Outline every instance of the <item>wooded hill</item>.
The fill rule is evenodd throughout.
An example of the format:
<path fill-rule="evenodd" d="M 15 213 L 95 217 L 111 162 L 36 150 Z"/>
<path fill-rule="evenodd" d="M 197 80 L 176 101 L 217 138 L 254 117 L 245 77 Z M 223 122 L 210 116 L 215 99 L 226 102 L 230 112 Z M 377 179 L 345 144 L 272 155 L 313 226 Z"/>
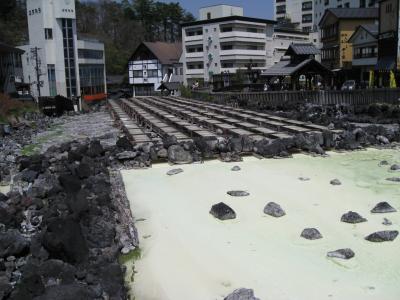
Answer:
<path fill-rule="evenodd" d="M 150 0 L 127 0 L 117 1 L 113 0 L 83 1 L 76 0 L 77 21 L 78 35 L 82 38 L 93 38 L 105 42 L 107 71 L 108 75 L 121 75 L 127 73 L 127 62 L 134 49 L 142 41 L 162 41 L 173 42 L 181 39 L 180 23 L 194 20 L 193 15 L 184 10 L 179 3 L 166 3 Z M 0 41 L 16 46 L 26 44 L 28 40 L 28 33 L 26 11 L 26 0 L 9 0 L 0 2 Z"/>

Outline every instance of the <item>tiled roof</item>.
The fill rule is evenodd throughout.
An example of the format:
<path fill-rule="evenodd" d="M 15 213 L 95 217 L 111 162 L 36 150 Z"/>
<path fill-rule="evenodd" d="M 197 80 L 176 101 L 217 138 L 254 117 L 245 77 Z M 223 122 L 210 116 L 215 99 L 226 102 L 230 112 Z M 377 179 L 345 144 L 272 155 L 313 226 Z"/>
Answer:
<path fill-rule="evenodd" d="M 162 64 L 170 64 L 178 62 L 181 56 L 182 52 L 182 45 L 181 43 L 177 43 L 155 42 L 143 42 L 144 45 L 159 59 Z"/>
<path fill-rule="evenodd" d="M 11 46 L 4 43 L 0 42 L 0 52 L 7 53 L 14 52 L 22 54 L 26 51 L 24 51 L 22 50 Z"/>
<path fill-rule="evenodd" d="M 374 18 L 378 18 L 379 16 L 379 9 L 377 8 L 331 8 L 326 10 L 329 11 L 334 14 L 337 18 L 342 19 L 347 19 Z"/>
<path fill-rule="evenodd" d="M 292 52 L 297 55 L 312 55 L 319 54 L 319 50 L 311 43 L 292 43 L 289 47 L 285 55 L 290 55 L 291 51 Z"/>
<path fill-rule="evenodd" d="M 360 26 L 363 27 L 363 28 L 374 36 L 378 36 L 379 30 L 379 25 L 377 24 L 364 24 Z"/>
<path fill-rule="evenodd" d="M 302 68 L 309 64 L 311 64 L 317 68 L 324 72 L 331 72 L 314 59 L 307 59 L 299 63 L 293 63 L 289 60 L 282 60 L 268 69 L 264 71 L 263 71 L 261 75 L 266 76 L 289 76 L 293 74 Z"/>

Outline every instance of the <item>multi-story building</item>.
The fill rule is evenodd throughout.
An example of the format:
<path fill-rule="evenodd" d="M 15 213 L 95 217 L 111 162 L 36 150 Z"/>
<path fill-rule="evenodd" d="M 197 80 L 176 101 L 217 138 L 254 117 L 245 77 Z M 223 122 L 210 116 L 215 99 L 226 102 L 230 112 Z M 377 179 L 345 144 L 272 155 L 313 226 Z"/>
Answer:
<path fill-rule="evenodd" d="M 218 5 L 200 9 L 200 20 L 182 24 L 182 32 L 183 54 L 182 59 L 184 71 L 184 82 L 189 85 L 197 81 L 201 84 L 201 82 L 209 82 L 214 74 L 228 73 L 234 73 L 239 69 L 245 69 L 250 66 L 254 69 L 266 69 L 268 47 L 272 47 L 273 25 L 277 22 L 270 20 L 247 17 L 243 16 L 243 9 L 225 5 Z"/>
<path fill-rule="evenodd" d="M 136 49 L 129 60 L 129 82 L 133 87 L 133 94 L 136 96 L 152 94 L 159 89 L 162 83 L 183 83 L 183 67 L 181 62 L 180 62 L 182 54 L 182 43 L 148 42 L 142 42 Z"/>
<path fill-rule="evenodd" d="M 279 62 L 285 54 L 291 44 L 302 44 L 311 42 L 310 39 L 310 33 L 299 30 L 289 28 L 279 27 L 275 27 L 273 35 L 273 46 L 271 55 L 267 55 L 267 65 L 270 66 L 275 64 Z"/>
<path fill-rule="evenodd" d="M 382 0 L 379 4 L 379 24 L 378 47 L 378 62 L 376 68 L 378 72 L 379 86 L 389 86 L 389 71 L 398 71 L 400 68 L 400 43 L 399 39 L 400 21 L 400 17 L 399 13 L 400 7 L 399 0 Z"/>
<path fill-rule="evenodd" d="M 370 71 L 374 70 L 377 63 L 378 51 L 378 24 L 370 24 L 368 25 L 362 25 L 358 26 L 354 33 L 349 40 L 353 47 L 353 59 L 352 63 L 353 69 L 358 69 L 360 74 L 359 80 L 362 84 L 366 84 L 369 80 L 370 75 Z"/>
<path fill-rule="evenodd" d="M 372 8 L 378 6 L 378 0 L 314 0 L 314 20 L 313 24 L 316 29 L 318 28 L 318 25 L 322 18 L 326 10 L 330 8 Z"/>
<path fill-rule="evenodd" d="M 275 19 L 279 22 L 285 22 L 290 21 L 291 23 L 296 25 L 298 29 L 308 32 L 313 31 L 314 17 L 314 5 L 313 0 L 274 0 L 274 15 Z"/>
<path fill-rule="evenodd" d="M 69 98 L 80 97 L 88 101 L 106 99 L 106 82 L 105 65 L 104 44 L 91 40 L 79 40 L 76 25 L 75 1 L 69 0 L 50 1 L 46 0 L 27 0 L 27 9 L 29 36 L 29 44 L 21 47 L 25 52 L 22 59 L 25 82 L 32 83 L 32 92 L 34 96 L 50 96 L 61 95 Z"/>
<path fill-rule="evenodd" d="M 14 93 L 17 91 L 15 83 L 23 82 L 22 81 L 23 76 L 22 65 L 21 55 L 25 52 L 20 49 L 11 46 L 0 42 L 0 93 L 5 93 L 7 94 Z"/>
<path fill-rule="evenodd" d="M 321 61 L 324 66 L 331 70 L 338 71 L 342 69 L 352 70 L 353 52 L 352 44 L 348 41 L 358 26 L 361 24 L 368 25 L 372 25 L 376 23 L 378 19 L 378 8 L 333 8 L 326 10 L 319 24 L 321 36 L 322 49 L 321 52 Z"/>

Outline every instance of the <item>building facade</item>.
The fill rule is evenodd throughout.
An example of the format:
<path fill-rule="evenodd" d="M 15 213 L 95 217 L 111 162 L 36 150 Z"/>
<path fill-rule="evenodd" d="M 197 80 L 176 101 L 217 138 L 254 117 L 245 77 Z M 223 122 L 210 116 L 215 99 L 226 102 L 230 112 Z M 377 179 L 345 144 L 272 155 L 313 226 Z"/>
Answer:
<path fill-rule="evenodd" d="M 183 67 L 181 62 L 182 50 L 182 43 L 173 43 L 157 42 L 153 43 L 149 42 L 143 42 L 136 49 L 129 60 L 128 73 L 129 71 L 129 82 L 133 88 L 133 94 L 136 96 L 149 95 L 158 90 L 163 83 L 183 83 Z"/>
<path fill-rule="evenodd" d="M 24 52 L 20 49 L 16 48 L 0 42 L 0 93 L 4 93 L 9 94 L 17 92 L 16 83 L 22 83 L 23 79 L 22 61 L 21 57 Z"/>
<path fill-rule="evenodd" d="M 297 29 L 304 31 L 309 32 L 313 31 L 314 17 L 314 4 L 313 0 L 274 0 L 274 16 L 275 20 L 279 22 L 283 22 L 287 20 L 296 25 Z"/>
<path fill-rule="evenodd" d="M 291 44 L 307 43 L 311 42 L 310 39 L 310 33 L 302 31 L 288 28 L 276 27 L 275 26 L 273 36 L 273 46 L 271 55 L 268 55 L 267 60 L 267 65 L 269 66 L 273 65 L 277 63 L 284 57 L 287 50 Z"/>
<path fill-rule="evenodd" d="M 272 48 L 273 25 L 276 23 L 271 20 L 252 18 L 243 16 L 243 11 L 233 7 L 229 10 L 229 6 L 223 5 L 200 9 L 200 15 L 201 19 L 197 21 L 182 24 L 182 39 L 183 55 L 182 60 L 184 72 L 184 80 L 185 84 L 190 85 L 196 82 L 210 82 L 214 74 L 229 73 L 234 73 L 239 69 L 246 69 L 250 66 L 254 69 L 265 69 L 267 62 L 267 54 Z"/>
<path fill-rule="evenodd" d="M 326 10 L 319 24 L 320 30 L 322 47 L 321 52 L 321 61 L 324 66 L 331 70 L 339 71 L 343 69 L 352 70 L 353 52 L 352 44 L 349 39 L 360 24 L 367 25 L 372 25 L 377 23 L 378 17 L 378 9 L 374 8 L 335 8 Z"/>
<path fill-rule="evenodd" d="M 81 97 L 88 101 L 106 99 L 106 80 L 105 63 L 104 44 L 91 40 L 79 40 L 77 35 L 75 2 L 71 0 L 50 1 L 44 0 L 27 0 L 27 8 L 29 36 L 29 44 L 20 47 L 25 53 L 22 60 L 24 72 L 24 80 L 32 85 L 32 93 L 35 97 L 60 95 L 70 98 Z"/>
<path fill-rule="evenodd" d="M 366 86 L 369 80 L 370 72 L 374 70 L 377 63 L 378 53 L 378 24 L 372 24 L 368 25 L 362 25 L 358 26 L 354 33 L 349 40 L 353 47 L 353 61 L 352 63 L 353 69 L 358 69 L 360 75 L 359 80 L 361 84 Z"/>

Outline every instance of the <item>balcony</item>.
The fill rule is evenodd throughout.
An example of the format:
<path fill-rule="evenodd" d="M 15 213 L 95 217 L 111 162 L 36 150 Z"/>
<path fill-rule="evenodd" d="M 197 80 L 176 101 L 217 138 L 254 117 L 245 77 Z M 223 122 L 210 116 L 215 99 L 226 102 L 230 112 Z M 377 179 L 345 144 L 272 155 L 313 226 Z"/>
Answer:
<path fill-rule="evenodd" d="M 203 75 L 204 73 L 204 69 L 186 69 L 186 74 L 189 75 Z"/>
<path fill-rule="evenodd" d="M 203 58 L 204 56 L 204 52 L 187 52 L 186 54 L 186 58 Z"/>
<path fill-rule="evenodd" d="M 243 38 L 250 39 L 248 38 L 259 39 L 265 39 L 266 37 L 266 33 L 258 33 L 242 31 L 231 31 L 227 32 L 224 32 L 220 33 L 220 39 L 227 38 Z"/>
<path fill-rule="evenodd" d="M 185 36 L 185 42 L 197 41 L 201 40 L 202 42 L 203 38 L 203 35 L 196 35 L 192 36 Z"/>
<path fill-rule="evenodd" d="M 249 56 L 266 56 L 266 50 L 258 50 L 240 49 L 233 49 L 229 50 L 221 50 L 220 52 L 220 56 L 236 55 Z"/>

